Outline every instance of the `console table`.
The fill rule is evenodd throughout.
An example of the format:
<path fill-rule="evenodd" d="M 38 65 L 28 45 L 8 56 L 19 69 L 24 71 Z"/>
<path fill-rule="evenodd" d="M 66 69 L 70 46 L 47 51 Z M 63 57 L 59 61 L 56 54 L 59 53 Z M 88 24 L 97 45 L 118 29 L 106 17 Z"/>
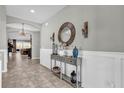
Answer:
<path fill-rule="evenodd" d="M 60 75 L 57 76 L 61 77 L 59 78 L 65 80 L 66 81 L 72 85 L 74 87 L 81 87 L 82 81 L 82 58 L 80 57 L 76 58 L 68 56 L 53 55 L 52 53 L 51 58 L 51 71 L 53 71 L 53 64 L 52 60 L 54 60 L 54 66 L 56 66 L 56 62 L 59 61 L 60 62 L 60 66 L 61 72 L 60 70 Z M 70 64 L 76 66 L 76 82 L 77 80 L 76 84 L 71 83 L 70 79 L 71 78 L 67 76 L 66 73 L 66 64 Z M 62 65 L 62 61 L 64 64 L 64 73 L 62 73 L 62 69 L 63 69 Z"/>

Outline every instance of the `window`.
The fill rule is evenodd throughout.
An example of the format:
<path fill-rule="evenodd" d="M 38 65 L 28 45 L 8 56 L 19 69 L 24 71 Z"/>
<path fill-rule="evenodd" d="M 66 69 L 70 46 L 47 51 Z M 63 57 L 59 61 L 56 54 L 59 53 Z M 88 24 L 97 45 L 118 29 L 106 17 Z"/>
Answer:
<path fill-rule="evenodd" d="M 18 49 L 31 48 L 31 45 L 29 41 L 17 41 L 16 44 L 16 48 Z"/>

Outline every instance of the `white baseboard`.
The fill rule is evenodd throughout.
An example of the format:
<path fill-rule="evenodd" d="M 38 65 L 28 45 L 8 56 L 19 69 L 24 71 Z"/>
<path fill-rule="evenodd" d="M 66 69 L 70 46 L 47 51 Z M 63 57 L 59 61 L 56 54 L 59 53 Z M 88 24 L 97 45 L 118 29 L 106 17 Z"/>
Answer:
<path fill-rule="evenodd" d="M 112 52 L 96 51 L 79 51 L 79 57 L 80 55 L 83 59 L 82 64 L 83 62 L 82 77 L 83 82 L 82 87 L 93 88 L 104 87 L 102 88 L 109 87 L 124 87 L 124 53 L 118 52 Z M 50 49 L 41 49 L 40 52 L 40 64 L 48 68 L 50 68 L 50 55 L 52 52 L 52 50 Z M 71 72 L 71 71 L 75 68 L 69 65 L 68 67 L 68 71 L 67 72 L 69 76 Z M 68 50 L 68 55 L 72 55 L 72 50 Z"/>
<path fill-rule="evenodd" d="M 31 59 L 40 59 L 40 57 L 34 57 Z"/>
<path fill-rule="evenodd" d="M 1 72 L 4 73 L 5 73 L 9 70 L 6 69 Z"/>

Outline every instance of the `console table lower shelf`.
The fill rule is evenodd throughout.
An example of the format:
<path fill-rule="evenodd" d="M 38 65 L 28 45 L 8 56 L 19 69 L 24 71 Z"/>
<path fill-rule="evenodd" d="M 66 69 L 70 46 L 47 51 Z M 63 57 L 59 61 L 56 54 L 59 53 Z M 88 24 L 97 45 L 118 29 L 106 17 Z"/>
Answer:
<path fill-rule="evenodd" d="M 51 71 L 54 72 L 55 75 L 59 76 L 59 78 L 64 80 L 70 84 L 74 87 L 76 87 L 77 88 L 82 86 L 82 58 L 80 57 L 76 58 L 69 56 L 65 56 L 55 55 L 51 54 Z M 76 78 L 76 83 L 75 84 L 71 82 L 70 76 L 69 78 L 67 75 L 67 69 L 66 71 L 67 67 L 66 64 L 68 64 L 72 65 L 76 67 L 75 71 L 76 73 L 76 75 L 75 80 Z M 54 59 L 54 67 L 53 64 L 52 59 L 53 61 Z M 58 67 L 56 62 L 60 62 L 57 64 L 59 65 Z M 64 68 L 62 65 L 63 62 Z M 58 73 L 60 74 L 55 74 Z"/>
<path fill-rule="evenodd" d="M 77 87 L 76 83 L 72 83 L 71 80 L 72 79 L 68 76 L 64 74 L 62 74 L 62 78 L 60 78 L 60 74 L 54 73 L 54 71 L 52 71 L 54 75 L 55 75 L 59 78 L 65 81 L 71 85 L 72 87 L 77 88 Z M 78 87 L 81 87 L 81 82 L 78 81 Z"/>

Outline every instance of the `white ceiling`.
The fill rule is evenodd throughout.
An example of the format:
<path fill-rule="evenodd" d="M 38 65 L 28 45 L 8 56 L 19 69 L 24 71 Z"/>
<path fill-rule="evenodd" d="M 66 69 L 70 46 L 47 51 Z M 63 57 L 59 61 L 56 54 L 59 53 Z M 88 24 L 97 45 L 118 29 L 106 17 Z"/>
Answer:
<path fill-rule="evenodd" d="M 66 6 L 64 5 L 7 5 L 6 7 L 7 11 L 7 15 L 10 16 L 16 17 L 19 18 L 30 21 L 38 23 L 42 23 L 46 21 L 51 17 L 57 13 L 58 12 Z M 35 10 L 35 13 L 31 13 L 30 11 L 31 9 Z"/>
<path fill-rule="evenodd" d="M 7 27 L 10 28 L 22 30 L 22 23 L 11 23 L 7 24 Z M 26 24 L 24 24 L 24 30 L 27 31 L 39 31 L 41 30 L 33 26 Z"/>
<path fill-rule="evenodd" d="M 21 31 L 22 31 L 22 23 L 9 23 L 8 25 L 7 23 L 7 27 L 8 37 L 10 39 L 23 40 L 30 40 L 30 33 L 29 35 L 30 31 L 33 32 L 37 32 L 41 30 L 31 25 L 25 24 L 24 25 L 24 31 L 27 33 L 26 36 L 23 36 L 18 33 Z"/>

